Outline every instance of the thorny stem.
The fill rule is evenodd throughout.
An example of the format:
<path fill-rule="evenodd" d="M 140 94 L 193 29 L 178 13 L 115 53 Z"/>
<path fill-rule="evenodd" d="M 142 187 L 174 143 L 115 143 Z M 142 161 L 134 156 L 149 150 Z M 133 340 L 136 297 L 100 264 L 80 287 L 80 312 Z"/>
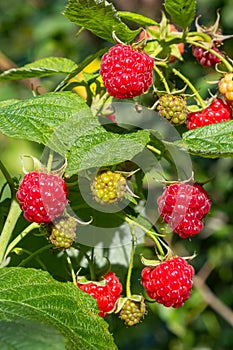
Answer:
<path fill-rule="evenodd" d="M 131 223 L 129 223 L 130 228 L 132 237 L 132 241 L 130 257 L 129 267 L 128 269 L 126 283 L 126 295 L 129 299 L 131 296 L 131 277 L 133 266 L 134 257 L 135 251 L 135 246 L 137 239 L 135 233 L 135 229 L 133 224 Z"/>
<path fill-rule="evenodd" d="M 17 221 L 21 213 L 21 210 L 18 203 L 14 197 L 11 202 L 11 204 L 8 215 L 3 228 L 0 238 L 0 265 L 4 257 L 4 253 L 6 259 L 7 254 L 5 254 L 8 244 L 11 238 L 11 236 Z"/>
<path fill-rule="evenodd" d="M 211 53 L 215 56 L 221 60 L 221 61 L 225 66 L 228 71 L 231 72 L 233 71 L 233 67 L 232 66 L 221 54 L 210 48 L 206 47 L 206 46 L 201 44 L 201 43 L 189 41 L 189 45 L 190 44 L 194 46 L 197 46 L 202 48 L 206 51 L 210 52 Z"/>
<path fill-rule="evenodd" d="M 72 263 L 72 262 L 68 254 L 66 253 L 67 262 L 70 269 L 71 274 L 72 278 L 72 281 L 75 286 L 77 286 L 76 279 L 76 277 Z"/>
<path fill-rule="evenodd" d="M 170 89 L 166 80 L 164 76 L 161 71 L 160 71 L 156 65 L 154 65 L 154 69 L 155 71 L 159 76 L 164 86 L 167 93 L 170 94 L 170 92 L 171 94 Z"/>
<path fill-rule="evenodd" d="M 181 73 L 176 69 L 174 67 L 172 70 L 174 74 L 180 77 L 185 83 L 186 84 L 188 85 L 191 90 L 195 95 L 196 98 L 199 102 L 201 107 L 203 108 L 207 107 L 206 106 L 204 101 L 196 89 L 190 81 Z"/>
<path fill-rule="evenodd" d="M 133 220 L 126 216 L 124 217 L 125 221 L 129 223 L 129 225 L 133 225 L 138 227 L 143 230 L 148 237 L 152 239 L 155 244 L 158 251 L 161 256 L 164 256 L 164 252 L 162 246 L 159 241 L 155 235 L 155 232 L 151 231 L 147 229 L 142 225 Z"/>
<path fill-rule="evenodd" d="M 34 229 L 38 228 L 41 226 L 37 223 L 33 222 L 22 231 L 9 245 L 4 256 L 4 259 L 6 259 L 8 255 L 17 244 L 30 232 Z"/>

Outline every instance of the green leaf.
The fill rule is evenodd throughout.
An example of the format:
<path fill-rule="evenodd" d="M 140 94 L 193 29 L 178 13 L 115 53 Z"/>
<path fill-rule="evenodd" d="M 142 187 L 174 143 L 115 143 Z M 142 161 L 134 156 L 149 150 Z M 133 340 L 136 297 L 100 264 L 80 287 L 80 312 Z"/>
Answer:
<path fill-rule="evenodd" d="M 64 283 L 56 281 L 46 272 L 33 269 L 17 268 L 4 268 L 0 270 L 0 320 L 10 322 L 16 322 L 20 319 L 39 322 L 54 328 L 68 340 L 67 349 L 75 350 L 79 349 L 86 350 L 92 350 L 97 349 L 102 350 L 117 349 L 109 332 L 107 323 L 99 316 L 95 300 L 87 294 L 81 291 L 70 282 Z"/>
<path fill-rule="evenodd" d="M 196 15 L 196 0 L 165 0 L 165 8 L 168 13 L 171 17 L 173 22 L 178 26 L 183 27 L 181 28 L 185 29 L 190 26 Z"/>
<path fill-rule="evenodd" d="M 62 58 L 51 57 L 47 58 L 44 58 L 31 63 L 19 68 L 13 68 L 3 72 L 0 76 L 0 81 L 9 80 L 16 80 L 35 77 L 43 77 L 62 73 L 65 74 L 71 73 L 75 69 L 77 69 L 77 64 L 66 58 Z"/>
<path fill-rule="evenodd" d="M 175 141 L 176 145 L 189 151 L 190 153 L 204 157 L 216 158 L 221 157 L 233 157 L 233 121 L 232 121 L 213 124 L 199 128 L 194 129 L 187 132 L 183 133 L 182 140 Z"/>
<path fill-rule="evenodd" d="M 81 97 L 71 92 L 61 92 L 57 93 L 51 93 L 40 95 L 36 97 L 15 103 L 0 107 L 0 131 L 7 136 L 33 141 L 47 145 L 54 150 L 65 155 L 73 134 L 67 135 L 67 139 L 64 139 L 59 132 L 57 137 L 57 129 L 66 129 L 68 124 L 72 125 L 72 121 L 76 119 L 76 114 L 84 114 L 88 116 L 92 115 L 89 108 Z"/>
<path fill-rule="evenodd" d="M 65 338 L 54 328 L 31 320 L 30 321 L 21 319 L 13 322 L 0 321 L 0 346 L 1 350 L 8 350 L 12 349 L 17 350 L 42 350 L 51 350 L 51 348 L 54 350 L 66 350 L 65 342 Z"/>
<path fill-rule="evenodd" d="M 147 17 L 140 14 L 135 13 L 131 12 L 123 11 L 118 11 L 118 16 L 119 14 L 120 18 L 131 21 L 138 24 L 145 26 L 158 26 L 158 23 L 152 19 Z"/>
<path fill-rule="evenodd" d="M 124 42 L 129 42 L 135 38 L 139 34 L 140 30 L 130 30 L 126 24 L 122 22 L 116 10 L 113 5 L 107 1 L 103 0 L 69 0 L 68 4 L 63 14 L 71 21 L 78 25 L 83 27 L 87 29 L 97 36 L 101 38 L 110 42 L 114 42 L 112 35 L 112 33 L 114 30 L 118 38 Z"/>
<path fill-rule="evenodd" d="M 96 167 L 101 167 L 113 165 L 131 159 L 143 150 L 145 146 L 149 141 L 149 132 L 145 130 L 139 130 L 139 131 L 127 134 L 117 134 L 109 132 L 106 132 L 104 128 L 90 130 L 90 133 L 86 132 L 84 136 L 78 137 L 71 149 L 68 159 L 68 166 L 66 170 L 67 174 L 71 175 L 83 170 Z"/>

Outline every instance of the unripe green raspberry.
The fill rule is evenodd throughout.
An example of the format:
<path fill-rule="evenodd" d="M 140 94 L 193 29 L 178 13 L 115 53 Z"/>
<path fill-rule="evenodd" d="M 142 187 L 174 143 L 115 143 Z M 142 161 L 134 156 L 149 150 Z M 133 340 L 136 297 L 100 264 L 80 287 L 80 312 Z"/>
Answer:
<path fill-rule="evenodd" d="M 145 315 L 146 311 L 146 306 L 143 300 L 140 302 L 136 302 L 129 299 L 127 299 L 121 310 L 120 314 L 120 318 L 122 319 L 127 326 L 131 326 L 135 325 L 139 323 L 141 318 Z"/>
<path fill-rule="evenodd" d="M 124 176 L 119 173 L 108 170 L 109 171 L 104 171 L 98 174 L 97 175 L 94 179 L 91 185 L 91 189 L 93 194 L 96 201 L 102 204 L 107 204 L 116 202 L 124 197 L 124 196 L 126 189 L 126 180 Z"/>
<path fill-rule="evenodd" d="M 179 125 L 185 122 L 186 117 L 187 113 L 187 108 L 186 101 L 185 97 L 176 95 L 169 94 L 165 94 L 160 97 L 158 101 L 158 107 L 157 107 L 159 114 L 168 120 L 169 120 L 172 125 Z"/>
<path fill-rule="evenodd" d="M 72 245 L 74 241 L 76 236 L 76 232 L 77 222 L 73 217 L 67 217 L 63 216 L 55 220 L 50 228 L 50 233 L 48 238 L 49 240 L 56 248 L 61 249 L 68 249 Z"/>

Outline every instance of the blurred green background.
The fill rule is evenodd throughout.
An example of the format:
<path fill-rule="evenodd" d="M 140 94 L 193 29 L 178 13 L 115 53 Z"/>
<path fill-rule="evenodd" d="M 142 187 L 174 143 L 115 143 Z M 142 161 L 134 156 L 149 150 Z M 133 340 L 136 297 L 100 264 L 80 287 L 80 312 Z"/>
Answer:
<path fill-rule="evenodd" d="M 173 247 L 187 255 L 192 254 L 195 249 L 198 256 L 192 261 L 198 276 L 195 282 L 195 286 L 191 298 L 182 309 L 169 309 L 156 305 L 149 306 L 149 313 L 141 324 L 132 328 L 127 328 L 115 317 L 109 316 L 108 320 L 118 346 L 120 350 L 227 350 L 233 348 L 233 285 L 232 281 L 233 253 L 233 159 L 220 159 L 212 160 L 193 156 L 193 166 L 197 181 L 213 180 L 205 186 L 213 201 L 211 213 L 206 220 L 205 229 L 196 237 L 190 241 L 174 238 Z M 108 44 L 85 31 L 77 38 L 76 34 L 78 28 L 61 14 L 67 2 L 63 0 L 27 0 L 23 2 L 9 0 L 0 2 L 0 70 L 15 66 L 21 66 L 43 57 L 55 56 L 66 57 L 71 59 L 78 63 L 89 54 L 94 53 L 98 49 Z M 43 149 L 38 145 L 20 140 L 12 140 L 0 134 L 0 158 L 13 176 L 19 177 L 22 173 L 20 155 L 29 154 L 40 158 Z M 216 11 L 220 8 L 221 20 L 221 26 L 224 34 L 233 34 L 233 0 L 198 0 L 198 14 L 202 15 L 199 22 L 204 25 L 212 25 L 216 18 Z M 201 68 L 190 54 L 190 49 L 186 48 L 182 69 L 195 83 L 204 98 L 208 96 L 208 80 L 213 80 L 216 76 L 213 69 Z M 113 2 L 117 9 L 138 12 L 151 17 L 158 21 L 161 19 L 162 1 L 148 0 L 134 1 L 114 0 Z M 0 84 L 0 100 L 12 98 L 23 99 L 33 96 L 30 87 L 21 82 L 6 82 Z M 56 84 L 58 77 L 40 79 L 39 85 L 46 91 L 51 91 Z M 139 282 L 141 265 L 138 261 L 133 273 L 135 291 L 140 289 Z M 231 56 L 233 52 L 233 39 L 224 42 L 223 49 Z M 152 255 L 153 251 L 147 248 L 146 256 Z M 0 172 L 0 186 L 4 183 Z M 8 192 L 4 191 L 3 198 L 7 196 Z M 211 90 L 216 93 L 215 85 Z"/>

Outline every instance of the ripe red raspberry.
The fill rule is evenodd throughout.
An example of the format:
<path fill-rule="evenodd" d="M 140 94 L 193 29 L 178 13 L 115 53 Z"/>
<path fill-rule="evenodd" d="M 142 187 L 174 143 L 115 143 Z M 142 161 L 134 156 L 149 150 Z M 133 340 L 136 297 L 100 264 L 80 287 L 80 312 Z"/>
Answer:
<path fill-rule="evenodd" d="M 110 313 L 114 310 L 116 303 L 119 298 L 122 291 L 122 286 L 119 280 L 113 272 L 108 272 L 103 278 L 100 282 L 93 282 L 85 283 L 77 282 L 77 286 L 83 291 L 87 293 L 96 299 L 98 307 L 100 311 L 99 314 L 101 317 L 105 317 L 109 313 Z"/>
<path fill-rule="evenodd" d="M 224 103 L 221 99 L 217 98 L 216 98 L 208 107 L 199 112 L 191 112 L 187 117 L 186 124 L 188 129 L 193 129 L 207 125 L 212 124 L 223 122 L 231 120 L 232 116 L 232 111 L 230 106 Z"/>
<path fill-rule="evenodd" d="M 179 125 L 185 122 L 187 111 L 186 99 L 184 97 L 176 95 L 166 94 L 160 97 L 158 101 L 158 110 L 159 114 L 165 118 L 170 121 L 171 124 L 175 125 Z"/>
<path fill-rule="evenodd" d="M 197 46 L 193 46 L 192 49 L 193 56 L 197 59 L 201 66 L 214 66 L 221 61 L 218 57 L 208 51 L 203 49 L 203 48 Z M 224 56 L 217 47 L 212 47 L 211 49 L 216 52 L 220 54 L 222 55 L 220 56 Z"/>
<path fill-rule="evenodd" d="M 102 204 L 110 204 L 116 202 L 124 197 L 124 196 L 126 189 L 126 180 L 124 176 L 119 173 L 108 170 L 109 171 L 105 171 L 101 172 L 96 176 L 91 184 L 91 189 L 93 194 L 96 201 Z"/>
<path fill-rule="evenodd" d="M 73 243 L 75 239 L 76 235 L 77 221 L 72 217 L 67 217 L 63 216 L 63 217 L 56 218 L 52 224 L 48 229 L 49 233 L 48 239 L 56 248 L 61 249 L 68 249 Z"/>
<path fill-rule="evenodd" d="M 61 216 L 63 214 L 64 210 L 68 203 L 67 197 L 68 191 L 64 180 L 55 175 L 46 173 L 33 171 L 25 175 L 21 183 L 17 192 L 16 197 L 20 204 L 21 209 L 24 213 L 24 217 L 29 221 L 39 223 L 39 224 L 51 222 L 57 217 Z"/>
<path fill-rule="evenodd" d="M 182 307 L 184 303 L 190 296 L 191 291 L 193 282 L 192 283 L 192 278 L 194 274 L 194 268 L 186 262 L 186 260 L 180 257 L 174 257 L 170 259 L 165 261 L 164 261 L 155 267 L 145 267 L 142 271 L 142 285 L 146 290 L 147 294 L 151 299 L 155 299 L 158 303 L 162 304 L 167 307 L 171 307 L 175 308 Z"/>
<path fill-rule="evenodd" d="M 154 64 L 154 60 L 144 52 L 140 52 L 133 49 L 128 45 L 119 44 L 112 47 L 108 52 L 103 55 L 100 68 L 100 73 L 102 76 L 105 87 L 107 91 L 110 95 L 120 99 L 133 98 L 134 96 L 138 96 L 147 91 L 152 82 L 152 69 Z"/>
<path fill-rule="evenodd" d="M 219 91 L 225 98 L 227 102 L 229 102 L 233 107 L 233 73 L 226 73 L 221 80 L 220 80 L 218 85 Z"/>
<path fill-rule="evenodd" d="M 174 233 L 178 234 L 181 238 L 185 238 L 190 237 L 197 234 L 202 230 L 203 226 L 202 219 L 206 216 L 210 209 L 211 203 L 208 194 L 201 185 L 197 184 L 192 185 L 185 183 L 175 183 L 177 184 L 172 184 L 167 187 L 161 196 L 159 196 L 157 201 L 158 205 L 158 210 L 160 215 L 164 220 L 172 229 Z"/>

